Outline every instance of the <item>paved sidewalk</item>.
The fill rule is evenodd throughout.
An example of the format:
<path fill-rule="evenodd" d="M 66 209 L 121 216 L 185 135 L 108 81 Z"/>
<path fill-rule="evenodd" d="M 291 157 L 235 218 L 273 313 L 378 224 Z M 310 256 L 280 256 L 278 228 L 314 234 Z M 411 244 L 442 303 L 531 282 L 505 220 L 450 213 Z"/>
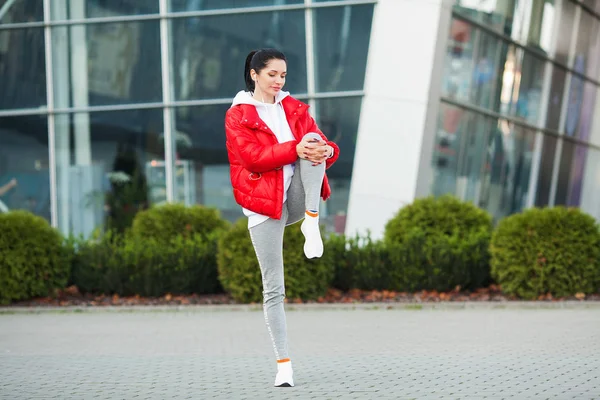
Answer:
<path fill-rule="evenodd" d="M 600 309 L 510 309 L 384 310 L 325 310 L 315 307 L 288 312 L 288 324 L 297 386 L 293 388 L 272 388 L 275 367 L 262 312 L 246 308 L 237 311 L 200 307 L 186 310 L 77 313 L 0 314 L 0 399 L 334 399 L 600 399 Z"/>

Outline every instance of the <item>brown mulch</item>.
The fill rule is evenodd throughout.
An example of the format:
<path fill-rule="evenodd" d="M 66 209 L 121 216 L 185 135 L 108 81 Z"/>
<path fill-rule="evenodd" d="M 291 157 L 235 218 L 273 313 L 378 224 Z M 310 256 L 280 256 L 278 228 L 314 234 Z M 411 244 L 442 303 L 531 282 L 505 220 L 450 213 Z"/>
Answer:
<path fill-rule="evenodd" d="M 316 301 L 303 301 L 299 299 L 286 299 L 286 302 L 295 304 L 308 303 L 363 303 L 384 302 L 395 303 L 456 302 L 498 302 L 520 300 L 515 297 L 504 295 L 496 284 L 470 292 L 461 290 L 457 287 L 451 292 L 421 291 L 412 293 L 402 292 L 352 289 L 346 293 L 333 288 L 328 290 L 327 294 Z M 104 295 L 82 294 L 75 285 L 58 292 L 56 296 L 52 297 L 36 298 L 11 304 L 16 307 L 71 306 L 85 306 L 94 307 L 109 306 L 198 305 L 239 304 L 227 294 L 191 295 L 173 295 L 169 294 L 159 297 L 143 297 L 139 296 L 121 297 L 117 295 Z M 541 301 L 554 302 L 568 300 L 581 300 L 600 301 L 600 294 L 587 295 L 579 293 L 574 296 L 562 298 L 553 298 L 550 294 L 541 296 L 536 300 Z"/>

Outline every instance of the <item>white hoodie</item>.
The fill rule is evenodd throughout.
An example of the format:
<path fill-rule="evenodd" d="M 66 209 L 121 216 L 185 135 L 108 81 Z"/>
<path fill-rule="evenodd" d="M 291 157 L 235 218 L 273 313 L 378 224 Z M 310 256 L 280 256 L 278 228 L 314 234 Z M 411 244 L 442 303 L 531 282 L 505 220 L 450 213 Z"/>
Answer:
<path fill-rule="evenodd" d="M 295 141 L 295 138 L 290 128 L 281 102 L 285 97 L 289 96 L 289 92 L 281 91 L 277 94 L 274 104 L 264 103 L 253 98 L 251 92 L 239 91 L 233 100 L 232 107 L 239 104 L 247 104 L 255 106 L 259 116 L 274 133 L 279 143 L 291 141 Z M 290 164 L 283 167 L 283 176 L 284 190 L 283 203 L 287 198 L 287 191 L 291 183 L 292 177 L 294 173 L 294 164 Z M 263 222 L 269 218 L 269 217 L 251 211 L 243 208 L 243 212 L 248 218 L 248 227 L 250 228 Z"/>

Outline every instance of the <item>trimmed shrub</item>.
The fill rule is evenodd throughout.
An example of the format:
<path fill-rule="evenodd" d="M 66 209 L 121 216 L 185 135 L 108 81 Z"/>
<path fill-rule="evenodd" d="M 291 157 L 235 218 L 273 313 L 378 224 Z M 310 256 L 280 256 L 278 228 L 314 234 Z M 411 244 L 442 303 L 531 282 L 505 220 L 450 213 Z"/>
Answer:
<path fill-rule="evenodd" d="M 391 264 L 390 273 L 390 289 L 406 291 L 425 290 L 447 291 L 459 286 L 464 289 L 472 289 L 488 284 L 490 280 L 489 263 L 489 246 L 492 230 L 492 219 L 489 214 L 470 203 L 461 201 L 451 196 L 443 196 L 439 198 L 431 197 L 420 199 L 400 210 L 397 215 L 386 224 L 384 238 Z"/>
<path fill-rule="evenodd" d="M 145 238 L 154 238 L 163 242 L 167 242 L 177 235 L 189 235 L 198 234 L 206 238 L 216 231 L 222 230 L 227 227 L 227 222 L 221 218 L 218 210 L 198 205 L 188 207 L 181 204 L 165 204 L 138 213 L 133 221 L 132 232 L 133 235 Z"/>
<path fill-rule="evenodd" d="M 580 292 L 588 294 L 595 292 L 600 287 L 600 233 L 595 219 L 576 208 L 555 207 L 540 209 L 536 208 L 527 210 L 522 213 L 509 216 L 501 220 L 492 238 L 491 247 L 491 267 L 492 275 L 505 293 L 527 299 L 535 299 L 549 293 L 556 297 L 566 297 Z"/>
<path fill-rule="evenodd" d="M 335 266 L 335 277 L 331 286 L 344 291 L 355 288 L 365 290 L 380 290 L 390 288 L 389 257 L 386 247 L 382 241 L 373 241 L 369 234 L 365 237 L 356 236 L 350 239 L 343 235 L 331 235 L 326 242 L 326 250 L 324 256 L 328 261 Z"/>
<path fill-rule="evenodd" d="M 129 234 L 125 236 L 108 233 L 98 242 L 89 242 L 81 244 L 76 254 L 73 269 L 72 282 L 84 292 L 114 294 L 125 296 L 137 294 L 144 296 L 161 296 L 167 293 L 176 294 L 198 294 L 222 292 L 218 279 L 215 261 L 216 243 L 215 233 L 205 237 L 199 234 L 177 235 L 165 241 L 154 238 L 146 238 Z"/>
<path fill-rule="evenodd" d="M 247 225 L 247 219 L 242 218 L 231 229 L 222 235 L 219 241 L 217 261 L 218 260 L 219 279 L 225 289 L 237 301 L 245 303 L 256 302 L 262 302 L 262 282 L 260 269 L 250 237 Z M 300 223 L 285 228 L 283 249 L 284 267 L 284 276 L 286 288 L 286 298 L 291 299 L 313 300 L 325 295 L 334 276 L 334 266 L 324 258 L 316 259 L 307 259 L 303 253 L 304 237 L 300 230 Z"/>
<path fill-rule="evenodd" d="M 27 299 L 33 297 L 52 295 L 55 289 L 65 288 L 70 272 L 70 254 L 60 233 L 49 225 L 45 219 L 24 211 L 14 211 L 6 214 L 0 214 L 0 304 L 7 304 L 12 301 Z"/>

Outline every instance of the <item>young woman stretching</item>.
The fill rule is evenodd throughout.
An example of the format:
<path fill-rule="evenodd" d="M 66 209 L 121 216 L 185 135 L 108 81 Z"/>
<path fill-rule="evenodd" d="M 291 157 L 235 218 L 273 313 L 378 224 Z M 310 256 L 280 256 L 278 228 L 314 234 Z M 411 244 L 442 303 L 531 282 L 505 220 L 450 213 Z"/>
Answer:
<path fill-rule="evenodd" d="M 226 115 L 226 139 L 234 197 L 247 217 L 250 234 L 261 270 L 263 289 L 263 308 L 268 331 L 273 344 L 278 370 L 275 380 L 275 387 L 294 387 L 292 365 L 288 351 L 284 305 L 285 293 L 283 255 L 283 236 L 285 227 L 303 219 L 301 230 L 305 237 L 304 252 L 307 258 L 321 257 L 323 253 L 323 245 L 319 228 L 319 205 L 320 197 L 326 200 L 331 192 L 325 172 L 336 160 L 339 155 L 339 147 L 324 136 L 308 112 L 308 106 L 283 91 L 287 72 L 287 63 L 284 54 L 274 49 L 263 49 L 249 53 L 246 59 L 244 75 L 247 90 L 238 93 Z"/>

